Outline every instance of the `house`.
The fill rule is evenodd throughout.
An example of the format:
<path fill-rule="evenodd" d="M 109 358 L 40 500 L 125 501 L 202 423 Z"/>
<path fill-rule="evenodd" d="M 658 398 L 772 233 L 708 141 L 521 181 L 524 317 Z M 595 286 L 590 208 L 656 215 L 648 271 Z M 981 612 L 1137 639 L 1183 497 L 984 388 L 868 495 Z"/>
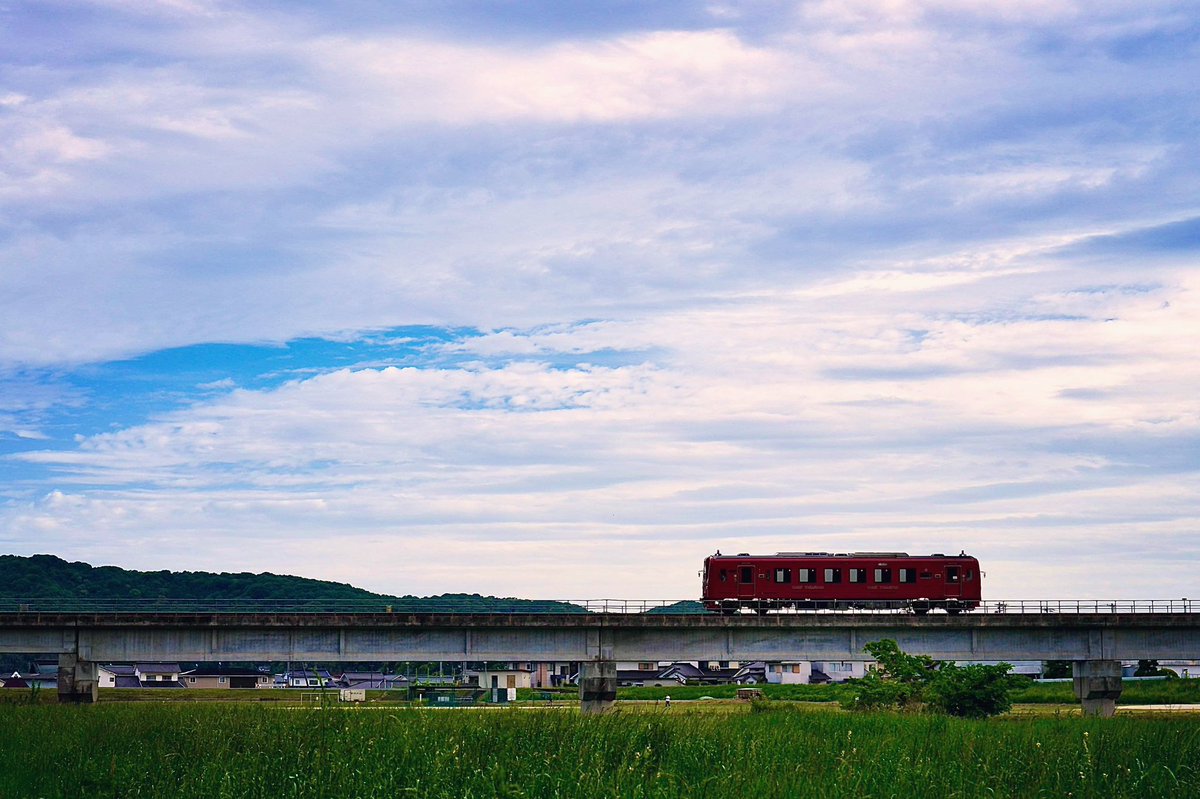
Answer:
<path fill-rule="evenodd" d="M 401 675 L 387 675 L 378 671 L 345 671 L 335 681 L 338 686 L 349 689 L 390 690 L 407 688 L 409 682 L 408 678 Z"/>
<path fill-rule="evenodd" d="M 467 684 L 486 689 L 493 688 L 532 688 L 532 672 L 528 669 L 521 668 L 503 669 L 486 669 L 473 670 L 469 669 L 464 672 L 464 678 Z"/>
<path fill-rule="evenodd" d="M 140 688 L 141 684 L 133 665 L 113 664 L 100 664 L 98 668 L 98 688 Z"/>
<path fill-rule="evenodd" d="M 265 672 L 252 668 L 205 664 L 201 664 L 194 669 L 183 673 L 180 679 L 188 688 L 214 688 L 218 689 L 235 688 L 271 688 L 271 676 Z"/>
<path fill-rule="evenodd" d="M 839 683 L 854 678 L 862 678 L 867 672 L 876 669 L 875 661 L 812 661 L 810 683 L 823 683 L 830 682 Z"/>
<path fill-rule="evenodd" d="M 30 685 L 19 672 L 13 672 L 13 674 L 7 677 L 0 678 L 0 688 L 11 689 L 16 689 L 23 688 L 27 689 L 31 687 Z"/>
<path fill-rule="evenodd" d="M 662 670 L 659 675 L 659 679 L 672 679 L 681 684 L 690 685 L 708 685 L 727 684 L 731 682 L 734 675 L 741 669 L 730 666 L 722 668 L 718 661 L 704 662 L 704 666 L 691 662 L 680 662 L 674 663 Z"/>
<path fill-rule="evenodd" d="M 55 690 L 57 686 L 57 670 L 49 674 L 39 672 L 35 671 L 23 673 L 16 671 L 7 676 L 0 675 L 0 684 L 7 688 L 33 688 L 49 690 Z"/>
<path fill-rule="evenodd" d="M 628 687 L 657 686 L 674 686 L 679 684 L 678 680 L 670 677 L 660 678 L 661 672 L 670 665 L 670 661 L 619 661 L 615 663 L 618 686 Z"/>
<path fill-rule="evenodd" d="M 142 688 L 183 688 L 184 684 L 179 680 L 182 670 L 177 663 L 138 663 L 133 666 L 135 675 L 139 681 Z"/>
<path fill-rule="evenodd" d="M 577 674 L 580 667 L 578 662 L 539 662 L 530 664 L 532 688 L 556 687 L 570 683 L 572 675 Z M 618 663 L 618 669 L 622 668 Z"/>
<path fill-rule="evenodd" d="M 275 687 L 296 688 L 321 688 L 333 686 L 335 680 L 329 671 L 324 669 L 307 670 L 309 669 L 301 669 L 286 672 L 275 680 Z"/>
<path fill-rule="evenodd" d="M 744 666 L 735 673 L 732 682 L 745 685 L 762 684 L 809 684 L 812 673 L 811 663 L 807 661 L 787 661 L 772 663 L 758 661 Z"/>
<path fill-rule="evenodd" d="M 616 670 L 618 686 L 625 687 L 637 687 L 652 686 L 656 687 L 671 686 L 676 686 L 680 684 L 679 680 L 674 677 L 662 677 L 661 669 L 652 671 L 630 670 Z"/>

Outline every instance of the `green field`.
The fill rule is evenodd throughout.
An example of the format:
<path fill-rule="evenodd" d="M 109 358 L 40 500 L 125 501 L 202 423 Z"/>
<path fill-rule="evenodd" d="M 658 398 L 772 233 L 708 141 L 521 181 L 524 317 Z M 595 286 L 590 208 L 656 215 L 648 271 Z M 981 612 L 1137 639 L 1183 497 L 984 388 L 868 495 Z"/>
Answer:
<path fill-rule="evenodd" d="M 0 724 L 11 747 L 0 774 L 0 799 L 35 797 L 331 797 L 455 797 L 756 797 L 1179 797 L 1200 795 L 1200 724 L 1194 716 L 1096 719 L 1057 717 L 1006 718 L 985 723 L 918 715 L 862 715 L 809 710 L 781 703 L 695 703 L 668 711 L 648 705 L 632 706 L 601 717 L 582 717 L 572 709 L 411 710 L 394 708 L 308 709 L 262 704 L 105 704 L 90 706 L 0 705 Z"/>
<path fill-rule="evenodd" d="M 1200 704 L 1200 679 L 1173 679 L 1169 680 L 1126 680 L 1123 684 L 1123 691 L 1119 704 L 1131 705 L 1144 704 Z M 618 697 L 624 700 L 661 700 L 668 695 L 674 700 L 698 699 L 705 696 L 721 699 L 734 698 L 738 685 L 716 686 L 633 687 L 619 688 Z M 812 702 L 837 702 L 849 694 L 849 685 L 766 685 L 757 687 L 770 699 Z M 1030 683 L 1012 694 L 1015 703 L 1058 704 L 1077 704 L 1071 682 Z"/>

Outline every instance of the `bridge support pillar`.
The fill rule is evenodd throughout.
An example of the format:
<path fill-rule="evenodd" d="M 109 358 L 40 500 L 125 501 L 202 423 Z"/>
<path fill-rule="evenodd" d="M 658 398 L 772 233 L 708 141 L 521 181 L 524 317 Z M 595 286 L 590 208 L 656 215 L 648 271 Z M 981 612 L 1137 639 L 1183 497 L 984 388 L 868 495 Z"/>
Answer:
<path fill-rule="evenodd" d="M 96 663 L 79 659 L 75 653 L 61 653 L 58 659 L 58 677 L 57 684 L 59 703 L 95 703 L 98 697 L 98 668 Z"/>
<path fill-rule="evenodd" d="M 1120 662 L 1112 660 L 1086 660 L 1073 662 L 1073 679 L 1075 696 L 1080 699 L 1084 714 L 1109 718 L 1115 714 L 1116 702 L 1122 691 L 1122 671 Z"/>
<path fill-rule="evenodd" d="M 581 710 L 582 714 L 599 714 L 611 709 L 615 701 L 617 689 L 617 679 L 616 662 L 609 660 L 596 659 L 583 662 L 580 683 Z"/>

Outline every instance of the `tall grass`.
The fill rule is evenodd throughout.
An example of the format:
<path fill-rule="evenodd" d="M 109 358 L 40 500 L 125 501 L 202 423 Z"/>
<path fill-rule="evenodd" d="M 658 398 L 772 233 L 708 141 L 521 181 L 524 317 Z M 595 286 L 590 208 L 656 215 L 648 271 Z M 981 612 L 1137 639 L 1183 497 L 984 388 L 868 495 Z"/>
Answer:
<path fill-rule="evenodd" d="M 89 707 L 1 706 L 0 723 L 10 747 L 0 771 L 0 797 L 264 797 L 422 797 L 633 797 L 660 798 L 1009 796 L 1172 797 L 1200 795 L 1200 724 L 1186 718 L 1043 718 L 979 722 L 924 716 L 835 714 L 764 703 L 739 714 L 690 714 L 677 709 L 583 717 L 571 710 L 520 710 L 294 709 L 253 705 L 100 705 Z"/>

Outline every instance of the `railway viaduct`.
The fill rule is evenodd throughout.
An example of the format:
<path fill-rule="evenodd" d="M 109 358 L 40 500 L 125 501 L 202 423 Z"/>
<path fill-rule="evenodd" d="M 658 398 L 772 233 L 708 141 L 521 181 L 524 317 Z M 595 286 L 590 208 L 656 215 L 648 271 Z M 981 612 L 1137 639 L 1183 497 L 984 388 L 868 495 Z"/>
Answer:
<path fill-rule="evenodd" d="M 447 660 L 452 661 L 579 661 L 585 663 L 582 696 L 584 710 L 604 710 L 615 698 L 615 662 L 658 660 L 867 660 L 863 647 L 874 640 L 893 638 L 907 652 L 945 660 L 1070 660 L 1075 662 L 1075 690 L 1086 712 L 1110 716 L 1121 691 L 1120 661 L 1138 659 L 1200 659 L 1200 612 L 1185 613 L 1017 613 L 914 616 L 900 613 L 809 613 L 733 616 L 637 613 L 137 613 L 74 613 L 0 612 L 0 653 L 58 653 L 60 702 L 95 701 L 98 663 L 175 660 L 220 661 L 296 660 L 313 661 Z"/>

